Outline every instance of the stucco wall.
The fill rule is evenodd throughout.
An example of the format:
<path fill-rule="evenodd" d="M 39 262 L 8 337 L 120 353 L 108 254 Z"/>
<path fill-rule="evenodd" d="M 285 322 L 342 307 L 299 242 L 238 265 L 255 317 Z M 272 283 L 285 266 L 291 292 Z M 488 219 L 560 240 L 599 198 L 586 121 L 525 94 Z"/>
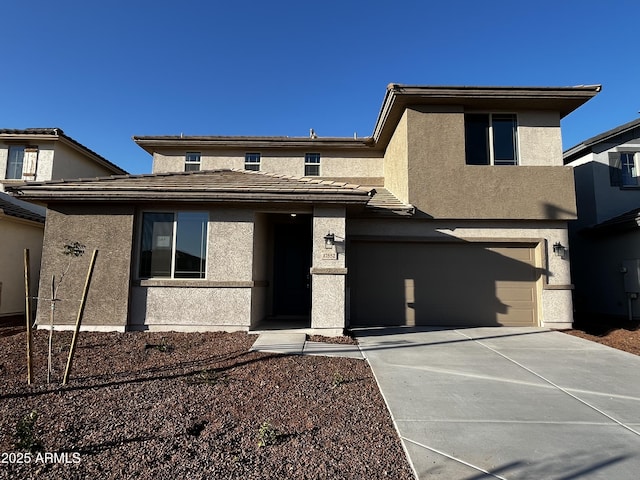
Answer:
<path fill-rule="evenodd" d="M 93 250 L 99 250 L 88 295 L 83 320 L 83 326 L 100 325 L 122 330 L 126 324 L 129 299 L 131 248 L 134 212 L 132 206 L 110 205 L 91 205 L 73 206 L 61 204 L 48 206 L 45 230 L 39 296 L 43 298 L 51 298 L 51 279 L 54 274 L 58 283 L 63 273 L 67 270 L 56 297 L 62 300 L 56 304 L 55 325 L 75 324 L 79 302 Z M 64 244 L 77 241 L 86 246 L 85 255 L 73 259 L 62 254 Z M 39 327 L 49 327 L 49 306 L 46 301 L 40 300 L 37 317 Z"/>
<path fill-rule="evenodd" d="M 246 150 L 250 153 L 261 153 L 261 171 L 265 172 L 304 177 L 304 163 L 305 153 L 321 153 L 320 173 L 321 177 L 352 177 L 356 178 L 365 177 L 380 178 L 384 176 L 382 156 L 369 155 L 361 152 L 346 153 L 333 151 L 317 150 L 310 148 L 309 150 L 287 151 L 275 151 Z M 201 155 L 201 170 L 208 170 L 220 168 L 244 169 L 244 151 L 232 151 L 228 150 L 212 151 L 202 150 Z M 163 151 L 154 153 L 153 172 L 179 172 L 184 171 L 185 152 Z"/>
<path fill-rule="evenodd" d="M 51 175 L 51 179 L 60 179 L 108 176 L 114 173 L 111 170 L 89 159 L 82 153 L 61 142 L 57 142 L 55 146 L 55 156 L 53 162 L 53 169 Z"/>
<path fill-rule="evenodd" d="M 469 241 L 498 242 L 519 242 L 536 244 L 536 266 L 539 270 L 538 291 L 538 312 L 540 325 L 555 328 L 569 328 L 573 320 L 571 296 L 570 249 L 564 259 L 559 257 L 552 252 L 553 243 L 560 242 L 563 246 L 568 246 L 567 224 L 561 221 L 532 222 L 496 222 L 460 221 L 456 222 L 402 219 L 369 221 L 362 219 L 349 220 L 347 235 L 349 239 L 355 236 L 406 238 L 416 240 L 436 242 L 464 240 Z"/>
<path fill-rule="evenodd" d="M 253 234 L 254 224 L 254 213 L 251 209 L 233 208 L 216 208 L 208 210 L 206 279 L 163 279 L 136 280 L 136 285 L 133 289 L 130 327 L 134 329 L 167 330 L 218 330 L 248 329 L 251 324 L 252 291 L 255 285 L 253 266 L 254 244 Z M 197 206 L 181 206 L 175 209 L 169 206 L 162 211 L 203 210 Z M 134 263 L 134 277 L 138 270 L 138 259 Z M 137 250 L 139 239 L 135 237 L 134 244 Z M 139 214 L 147 210 L 141 207 Z"/>
<path fill-rule="evenodd" d="M 579 208 L 587 208 L 588 202 L 593 201 L 593 208 L 590 224 L 599 223 L 638 207 L 640 203 L 640 187 L 627 187 L 611 186 L 609 163 L 609 152 L 640 151 L 640 137 L 621 143 L 611 143 L 598 145 L 597 151 L 587 154 L 582 158 L 571 163 L 576 171 L 576 186 L 581 194 L 578 198 L 580 204 Z M 590 191 L 590 197 L 584 194 Z M 589 176 L 584 172 L 590 172 Z M 582 219 L 578 219 L 583 223 Z"/>
<path fill-rule="evenodd" d="M 558 112 L 538 111 L 526 111 L 518 113 L 518 126 L 519 166 L 563 166 L 562 149 L 562 142 L 560 124 L 560 116 Z"/>
<path fill-rule="evenodd" d="M 36 296 L 38 285 L 44 225 L 0 215 L 0 236 L 2 244 L 0 251 L 0 316 L 19 314 L 23 314 L 25 310 L 24 263 L 24 248 L 29 249 L 31 281 L 31 296 Z"/>
<path fill-rule="evenodd" d="M 406 110 L 395 130 L 387 148 L 385 152 L 384 163 L 384 175 L 385 181 L 384 186 L 394 193 L 402 202 L 409 203 L 408 156 L 407 117 Z"/>
<path fill-rule="evenodd" d="M 312 265 L 312 294 L 311 327 L 328 335 L 338 335 L 342 333 L 345 325 L 346 290 L 345 277 L 347 272 L 345 267 L 346 239 L 346 230 L 345 209 L 341 207 L 319 207 L 314 207 L 313 228 Z M 324 237 L 328 233 L 333 233 L 335 237 L 335 245 L 331 248 L 326 248 Z"/>
<path fill-rule="evenodd" d="M 565 220 L 575 218 L 576 211 L 573 178 L 573 172 L 569 167 L 544 165 L 536 166 L 478 166 L 465 164 L 464 135 L 464 113 L 453 110 L 421 108 L 407 110 L 409 157 L 409 202 L 427 215 L 436 218 L 481 219 L 550 219 Z M 526 142 L 521 147 L 522 155 L 527 158 L 527 151 L 539 145 L 545 151 L 550 148 L 544 143 L 548 136 L 554 150 L 559 147 L 555 130 L 549 127 L 540 127 L 535 134 L 525 133 Z M 562 158 L 559 150 L 555 158 Z M 538 156 L 528 156 L 532 160 Z"/>

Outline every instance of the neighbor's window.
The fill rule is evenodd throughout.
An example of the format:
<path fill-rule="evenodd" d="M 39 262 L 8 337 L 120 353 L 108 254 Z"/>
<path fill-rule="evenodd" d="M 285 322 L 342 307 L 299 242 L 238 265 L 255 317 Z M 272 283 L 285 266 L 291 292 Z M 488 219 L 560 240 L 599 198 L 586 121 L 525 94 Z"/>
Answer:
<path fill-rule="evenodd" d="M 640 186 L 638 163 L 640 162 L 640 152 L 608 152 L 609 162 L 610 182 L 611 186 L 626 187 L 636 187 Z"/>
<path fill-rule="evenodd" d="M 638 154 L 631 152 L 620 153 L 621 175 L 621 180 L 622 186 L 638 186 L 638 177 L 637 160 Z"/>
<path fill-rule="evenodd" d="M 183 211 L 179 212 L 143 212 L 139 277 L 144 278 L 161 277 L 172 278 L 205 278 L 207 233 L 208 214 L 204 212 L 190 212 Z"/>
<path fill-rule="evenodd" d="M 200 170 L 201 154 L 196 152 L 187 152 L 185 156 L 185 171 L 196 171 Z"/>
<path fill-rule="evenodd" d="M 261 154 L 259 153 L 246 153 L 245 156 L 245 167 L 244 165 L 245 170 L 258 171 L 260 170 Z"/>
<path fill-rule="evenodd" d="M 305 171 L 304 176 L 320 176 L 320 153 L 305 153 Z"/>
<path fill-rule="evenodd" d="M 10 146 L 8 153 L 7 169 L 6 174 L 6 179 L 22 179 L 25 148 L 24 146 Z"/>
<path fill-rule="evenodd" d="M 471 165 L 518 165 L 517 133 L 517 118 L 515 114 L 465 114 L 465 142 L 466 164 Z"/>

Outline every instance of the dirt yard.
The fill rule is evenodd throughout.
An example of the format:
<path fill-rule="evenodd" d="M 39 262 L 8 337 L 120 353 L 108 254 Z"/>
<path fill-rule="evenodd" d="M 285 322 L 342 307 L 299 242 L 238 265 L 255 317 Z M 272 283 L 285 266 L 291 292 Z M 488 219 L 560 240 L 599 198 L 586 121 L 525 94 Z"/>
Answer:
<path fill-rule="evenodd" d="M 54 383 L 46 385 L 46 357 L 48 332 L 35 332 L 34 383 L 26 385 L 25 334 L 20 328 L 0 329 L 0 456 L 0 478 L 22 479 L 121 478 L 158 479 L 188 478 L 243 479 L 287 478 L 412 479 L 413 475 L 369 367 L 363 360 L 321 357 L 291 356 L 247 352 L 256 337 L 242 333 L 222 334 L 81 333 L 69 386 L 60 386 L 72 334 L 58 331 L 54 335 Z"/>
<path fill-rule="evenodd" d="M 577 321 L 573 330 L 568 330 L 565 333 L 583 338 L 640 356 L 640 323 L 636 321 L 631 321 L 616 319 L 588 319 L 581 321 Z"/>

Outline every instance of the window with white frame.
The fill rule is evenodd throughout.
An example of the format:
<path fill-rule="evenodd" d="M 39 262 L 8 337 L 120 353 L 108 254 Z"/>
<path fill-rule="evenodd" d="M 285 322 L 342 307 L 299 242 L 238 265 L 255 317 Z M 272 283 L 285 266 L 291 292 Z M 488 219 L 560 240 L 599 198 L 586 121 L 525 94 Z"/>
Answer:
<path fill-rule="evenodd" d="M 139 274 L 139 278 L 189 278 L 204 279 L 206 271 L 206 258 L 208 213 L 199 211 L 179 211 L 177 212 L 144 212 L 142 218 Z"/>
<path fill-rule="evenodd" d="M 23 172 L 23 168 L 25 152 L 25 146 L 9 146 L 7 164 L 7 168 L 6 172 L 5 179 L 22 179 Z"/>
<path fill-rule="evenodd" d="M 620 152 L 621 176 L 621 182 L 622 186 L 638 186 L 638 167 L 637 169 L 638 154 L 633 152 Z"/>
<path fill-rule="evenodd" d="M 260 170 L 261 154 L 259 153 L 245 153 L 245 162 L 244 166 L 245 170 L 258 171 Z"/>
<path fill-rule="evenodd" d="M 611 186 L 626 187 L 640 187 L 640 182 L 639 178 L 640 172 L 638 166 L 640 159 L 640 152 L 632 151 L 624 151 L 620 152 L 608 152 L 609 162 L 610 182 Z"/>
<path fill-rule="evenodd" d="M 518 165 L 517 118 L 516 114 L 478 113 L 465 114 L 465 152 L 467 165 Z"/>
<path fill-rule="evenodd" d="M 320 153 L 305 153 L 305 169 L 304 176 L 320 176 Z"/>
<path fill-rule="evenodd" d="M 201 162 L 201 154 L 198 152 L 187 152 L 185 156 L 185 171 L 196 171 L 200 170 Z"/>

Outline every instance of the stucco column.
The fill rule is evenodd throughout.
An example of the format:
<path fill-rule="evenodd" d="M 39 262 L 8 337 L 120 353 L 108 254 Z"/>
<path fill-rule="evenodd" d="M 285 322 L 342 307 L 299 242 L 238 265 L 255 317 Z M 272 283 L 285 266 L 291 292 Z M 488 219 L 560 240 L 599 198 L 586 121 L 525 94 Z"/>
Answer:
<path fill-rule="evenodd" d="M 344 207 L 326 207 L 314 206 L 313 231 L 312 265 L 311 269 L 312 285 L 311 328 L 318 330 L 318 333 L 331 336 L 341 335 L 345 326 L 345 280 L 347 271 L 345 267 L 345 238 L 346 224 Z M 329 233 L 334 235 L 335 243 L 330 249 L 326 247 L 324 237 Z"/>
<path fill-rule="evenodd" d="M 570 255 L 571 249 L 568 240 L 567 225 L 563 224 L 561 228 L 551 231 L 551 235 L 546 238 L 546 253 L 548 269 L 547 281 L 543 287 L 542 296 L 542 306 L 541 325 L 548 328 L 557 329 L 566 329 L 572 327 L 573 317 L 572 288 L 570 270 Z M 561 255 L 554 253 L 553 246 L 556 242 L 568 249 Z"/>

